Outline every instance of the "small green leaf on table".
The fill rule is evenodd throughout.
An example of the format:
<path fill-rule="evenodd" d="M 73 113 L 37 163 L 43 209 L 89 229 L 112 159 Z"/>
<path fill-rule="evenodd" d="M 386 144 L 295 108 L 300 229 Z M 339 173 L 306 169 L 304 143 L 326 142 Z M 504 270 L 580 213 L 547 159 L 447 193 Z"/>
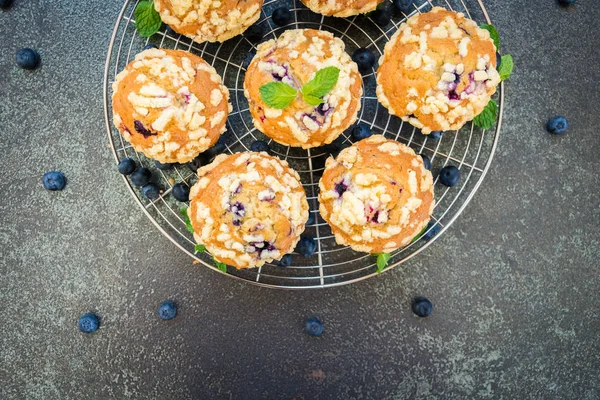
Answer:
<path fill-rule="evenodd" d="M 382 272 L 385 268 L 387 265 L 390 258 L 391 257 L 389 253 L 384 252 L 382 253 L 377 254 L 377 262 L 376 260 L 377 268 L 377 272 L 378 274 Z"/>

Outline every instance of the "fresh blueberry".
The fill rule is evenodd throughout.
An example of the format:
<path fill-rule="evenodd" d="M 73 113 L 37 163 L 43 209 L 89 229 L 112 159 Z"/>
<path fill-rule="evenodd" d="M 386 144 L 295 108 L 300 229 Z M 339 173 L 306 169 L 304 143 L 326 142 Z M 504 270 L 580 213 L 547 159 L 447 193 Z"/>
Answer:
<path fill-rule="evenodd" d="M 0 0 L 0 7 L 1 9 L 5 9 L 9 8 L 12 3 L 12 0 Z"/>
<path fill-rule="evenodd" d="M 424 166 L 427 170 L 431 170 L 431 161 L 429 157 L 423 154 L 420 154 L 420 155 L 422 158 Z"/>
<path fill-rule="evenodd" d="M 143 186 L 149 183 L 152 176 L 151 171 L 148 169 L 143 167 L 141 168 L 137 168 L 131 175 L 131 181 L 134 185 L 139 186 Z"/>
<path fill-rule="evenodd" d="M 496 52 L 496 69 L 499 69 L 501 62 L 501 56 L 499 52 Z"/>
<path fill-rule="evenodd" d="M 65 187 L 66 183 L 66 179 L 63 173 L 58 171 L 48 171 L 43 176 L 43 184 L 45 189 L 52 191 L 57 191 L 61 190 Z"/>
<path fill-rule="evenodd" d="M 373 53 L 369 50 L 365 48 L 358 48 L 352 55 L 352 60 L 357 64 L 358 68 L 361 73 L 366 73 L 370 71 L 373 67 L 375 62 L 375 57 Z"/>
<path fill-rule="evenodd" d="M 311 257 L 315 253 L 317 249 L 317 243 L 313 237 L 307 236 L 302 236 L 296 247 L 295 251 L 301 255 L 307 258 Z"/>
<path fill-rule="evenodd" d="M 276 261 L 276 264 L 281 267 L 287 267 L 291 265 L 292 261 L 292 255 L 290 254 L 286 254 L 278 261 Z"/>
<path fill-rule="evenodd" d="M 98 328 L 100 323 L 98 316 L 95 314 L 90 312 L 85 314 L 81 316 L 78 322 L 78 327 L 81 332 L 86 333 L 91 333 L 95 332 Z"/>
<path fill-rule="evenodd" d="M 160 196 L 161 192 L 160 187 L 154 183 L 149 183 L 143 186 L 141 191 L 143 196 L 151 200 L 157 199 Z"/>
<path fill-rule="evenodd" d="M 414 297 L 411 302 L 411 306 L 413 313 L 420 317 L 428 317 L 433 311 L 433 306 L 430 300 L 424 297 Z"/>
<path fill-rule="evenodd" d="M 406 14 L 412 11 L 413 9 L 413 4 L 414 0 L 393 0 L 394 6 L 400 11 Z"/>
<path fill-rule="evenodd" d="M 218 141 L 210 148 L 203 153 L 204 154 L 212 161 L 212 159 L 218 155 L 223 153 L 226 149 L 226 145 L 224 136 L 220 136 Z"/>
<path fill-rule="evenodd" d="M 308 219 L 306 223 L 307 227 L 309 225 L 314 225 L 315 223 L 315 213 L 309 211 L 309 215 Z"/>
<path fill-rule="evenodd" d="M 177 37 L 180 35 L 170 26 L 168 24 L 166 28 L 166 33 L 168 36 Z"/>
<path fill-rule="evenodd" d="M 166 300 L 161 303 L 158 308 L 157 312 L 159 317 L 164 320 L 168 320 L 173 319 L 176 315 L 177 311 L 177 307 L 175 303 L 174 302 L 170 300 Z"/>
<path fill-rule="evenodd" d="M 260 140 L 255 140 L 257 141 L 252 142 L 250 148 L 251 151 L 256 152 L 268 152 L 270 148 L 268 144 L 264 141 Z"/>
<path fill-rule="evenodd" d="M 199 168 L 209 163 L 209 160 L 207 156 L 203 153 L 202 153 L 196 157 L 191 161 L 186 164 L 191 171 L 195 173 L 196 173 Z"/>
<path fill-rule="evenodd" d="M 253 49 L 252 51 L 249 52 L 246 57 L 242 62 L 241 67 L 245 69 L 247 69 L 251 62 L 254 57 L 255 57 L 256 53 Z"/>
<path fill-rule="evenodd" d="M 311 317 L 305 320 L 305 333 L 311 336 L 320 336 L 323 332 L 324 328 L 323 324 L 318 317 Z"/>
<path fill-rule="evenodd" d="M 23 48 L 18 50 L 16 54 L 16 61 L 18 66 L 25 69 L 32 70 L 38 66 L 40 61 L 40 57 L 38 53 L 34 50 L 29 48 Z"/>
<path fill-rule="evenodd" d="M 167 170 L 172 169 L 173 165 L 172 163 L 160 163 L 159 161 L 155 160 L 154 159 L 154 163 L 156 167 L 160 170 Z"/>
<path fill-rule="evenodd" d="M 159 48 L 155 45 L 153 44 L 148 43 L 150 44 L 148 44 L 144 46 L 143 50 L 155 49 Z"/>
<path fill-rule="evenodd" d="M 566 118 L 562 116 L 556 116 L 548 121 L 546 127 L 548 131 L 549 132 L 553 134 L 564 134 L 566 131 L 568 127 L 568 123 Z"/>
<path fill-rule="evenodd" d="M 136 168 L 136 164 L 134 160 L 133 159 L 128 157 L 120 161 L 117 168 L 118 168 L 118 172 L 124 175 L 129 175 L 133 173 Z"/>
<path fill-rule="evenodd" d="M 279 7 L 274 10 L 272 14 L 272 20 L 275 24 L 279 26 L 283 26 L 288 24 L 291 23 L 292 19 L 293 18 L 291 13 L 288 8 L 283 7 Z"/>
<path fill-rule="evenodd" d="M 430 221 L 426 227 L 426 231 L 422 236 L 422 237 L 425 241 L 429 241 L 430 240 L 439 233 L 441 229 L 440 225 L 434 222 L 435 221 Z"/>
<path fill-rule="evenodd" d="M 186 202 L 189 200 L 189 196 L 190 190 L 189 186 L 182 182 L 180 182 L 173 185 L 172 190 L 172 194 L 175 199 L 181 202 Z"/>
<path fill-rule="evenodd" d="M 443 136 L 443 131 L 432 131 L 428 136 L 433 139 L 438 140 Z"/>
<path fill-rule="evenodd" d="M 367 125 L 359 123 L 354 127 L 352 131 L 352 135 L 355 140 L 360 140 L 365 139 L 371 136 L 372 135 L 372 131 L 371 130 Z"/>
<path fill-rule="evenodd" d="M 244 33 L 244 36 L 251 42 L 255 43 L 260 41 L 264 35 L 264 30 L 261 24 L 254 24 L 248 28 Z"/>
<path fill-rule="evenodd" d="M 575 0 L 559 0 L 559 3 L 562 5 L 566 6 L 574 4 L 577 1 Z"/>
<path fill-rule="evenodd" d="M 378 5 L 376 10 L 370 13 L 371 19 L 378 25 L 383 27 L 390 23 L 393 12 L 393 4 L 387 1 L 385 1 Z"/>
<path fill-rule="evenodd" d="M 459 182 L 461 175 L 460 171 L 457 167 L 450 165 L 451 166 L 446 166 L 441 169 L 439 173 L 439 181 L 444 185 L 450 187 L 454 186 Z"/>

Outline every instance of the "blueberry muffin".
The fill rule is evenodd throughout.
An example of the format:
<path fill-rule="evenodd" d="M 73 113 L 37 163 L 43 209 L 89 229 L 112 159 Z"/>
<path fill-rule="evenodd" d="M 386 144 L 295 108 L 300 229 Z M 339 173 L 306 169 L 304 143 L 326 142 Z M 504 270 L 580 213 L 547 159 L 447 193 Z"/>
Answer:
<path fill-rule="evenodd" d="M 433 131 L 457 130 L 480 113 L 489 101 L 500 81 L 499 75 L 496 69 L 496 48 L 487 30 L 479 28 L 475 22 L 465 18 L 463 14 L 447 10 L 440 7 L 435 7 L 429 12 L 412 16 L 402 25 L 385 46 L 384 53 L 380 59 L 377 74 L 377 97 L 390 113 L 399 117 L 428 134 Z"/>
<path fill-rule="evenodd" d="M 301 0 L 305 5 L 314 12 L 327 16 L 342 17 L 346 17 L 370 12 L 376 9 L 377 5 L 383 2 L 385 0 Z"/>
<path fill-rule="evenodd" d="M 194 237 L 197 242 L 205 245 L 207 249 L 217 260 L 237 268 L 253 268 L 281 258 L 286 254 L 292 252 L 305 228 L 308 217 L 308 205 L 305 193 L 297 173 L 286 162 L 265 153 L 246 152 L 230 155 L 218 155 L 211 164 L 198 169 L 198 181 L 190 190 L 190 205 L 188 212 L 194 231 Z"/>
<path fill-rule="evenodd" d="M 242 1 L 232 0 L 222 0 L 218 1 L 208 0 L 154 0 L 154 7 L 159 13 L 163 22 L 169 25 L 173 30 L 190 38 L 199 43 L 207 42 L 222 42 L 240 34 L 259 19 L 263 0 L 246 0 Z"/>
<path fill-rule="evenodd" d="M 398 142 L 386 139 L 381 135 L 375 135 L 369 138 L 364 139 L 345 149 L 336 158 L 330 157 L 327 161 L 324 173 L 319 183 L 320 190 L 319 197 L 321 215 L 329 224 L 338 244 L 351 246 L 352 250 L 371 253 L 389 252 L 406 245 L 427 225 L 434 207 L 433 179 L 431 173 L 425 168 L 422 158 L 410 148 Z"/>
<path fill-rule="evenodd" d="M 213 68 L 201 58 L 188 52 L 176 50 L 150 49 L 137 54 L 135 58 L 123 71 L 118 74 L 112 88 L 113 122 L 125 140 L 132 144 L 135 150 L 162 163 L 184 163 L 191 160 L 217 142 L 220 136 L 226 129 L 226 120 L 231 108 L 228 89 L 221 84 L 221 78 Z"/>
<path fill-rule="evenodd" d="M 347 128 L 355 122 L 360 106 L 360 98 L 362 94 L 362 81 L 357 66 L 346 52 L 344 43 L 329 32 L 307 29 L 285 31 L 278 39 L 266 41 L 258 46 L 257 53 L 248 67 L 244 83 L 244 94 L 248 98 L 250 111 L 256 128 L 277 142 L 294 147 L 311 148 L 331 143 Z M 313 79 L 317 71 L 332 66 L 339 68 L 340 72 L 337 82 L 331 91 L 323 97 L 324 102 L 317 106 L 312 106 L 305 102 L 300 92 L 286 108 L 282 109 L 269 108 L 261 98 L 260 87 L 270 82 L 280 81 L 289 85 L 300 91 L 301 86 Z"/>

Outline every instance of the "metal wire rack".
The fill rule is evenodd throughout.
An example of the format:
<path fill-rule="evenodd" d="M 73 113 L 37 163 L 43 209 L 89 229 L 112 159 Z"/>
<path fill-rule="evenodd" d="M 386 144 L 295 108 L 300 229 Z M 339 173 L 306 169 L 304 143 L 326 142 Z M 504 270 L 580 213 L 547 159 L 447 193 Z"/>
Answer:
<path fill-rule="evenodd" d="M 285 268 L 269 263 L 260 268 L 241 270 L 228 266 L 227 275 L 263 286 L 293 289 L 320 288 L 351 283 L 377 275 L 376 258 L 367 254 L 354 252 L 350 248 L 337 245 L 329 227 L 318 213 L 318 182 L 328 153 L 323 147 L 306 150 L 279 145 L 254 128 L 243 90 L 245 68 L 256 45 L 242 34 L 223 43 L 198 44 L 166 27 L 147 40 L 136 33 L 133 15 L 138 0 L 126 0 L 117 20 L 109 46 L 105 65 L 104 96 L 106 128 L 112 150 L 117 162 L 126 157 L 132 157 L 142 165 L 153 170 L 154 181 L 165 189 L 161 197 L 152 201 L 142 197 L 140 191 L 124 178 L 126 184 L 135 200 L 158 229 L 183 251 L 205 266 L 217 270 L 209 254 L 194 254 L 194 242 L 179 211 L 185 204 L 176 201 L 170 194 L 174 182 L 184 182 L 191 186 L 197 178 L 188 166 L 178 165 L 169 170 L 158 170 L 153 162 L 134 150 L 112 125 L 111 86 L 117 73 L 123 69 L 144 46 L 150 43 L 162 48 L 181 49 L 197 54 L 215 67 L 229 89 L 233 109 L 228 118 L 225 139 L 227 153 L 233 153 L 248 150 L 252 141 L 260 139 L 268 142 L 273 154 L 288 161 L 300 174 L 307 196 L 314 222 L 308 225 L 305 233 L 314 236 L 317 242 L 317 252 L 308 259 L 294 253 L 292 265 Z M 393 253 L 386 271 L 399 265 L 421 252 L 446 230 L 465 208 L 481 184 L 491 164 L 499 136 L 503 107 L 503 83 L 496 94 L 499 110 L 495 131 L 485 131 L 469 123 L 458 132 L 445 132 L 441 139 L 435 140 L 424 135 L 398 118 L 389 115 L 386 109 L 378 103 L 375 93 L 375 68 L 362 76 L 364 93 L 358 122 L 369 125 L 373 131 L 404 143 L 430 158 L 435 179 L 436 207 L 432 218 L 442 229 L 431 241 L 419 240 Z M 417 0 L 409 14 L 398 13 L 386 27 L 380 27 L 367 16 L 344 18 L 325 17 L 311 12 L 298 0 L 266 0 L 258 24 L 262 24 L 265 32 L 264 39 L 276 38 L 286 29 L 307 28 L 328 30 L 345 42 L 348 54 L 360 47 L 368 47 L 379 59 L 386 43 L 402 22 L 411 15 L 428 11 L 435 5 L 461 12 L 478 23 L 491 22 L 481 0 Z M 458 186 L 449 188 L 437 183 L 437 171 L 445 165 L 456 165 L 461 171 L 462 178 Z M 279 27 L 271 21 L 271 10 L 283 6 L 289 7 L 295 19 L 287 26 Z M 343 142 L 353 142 L 351 128 L 343 134 Z"/>

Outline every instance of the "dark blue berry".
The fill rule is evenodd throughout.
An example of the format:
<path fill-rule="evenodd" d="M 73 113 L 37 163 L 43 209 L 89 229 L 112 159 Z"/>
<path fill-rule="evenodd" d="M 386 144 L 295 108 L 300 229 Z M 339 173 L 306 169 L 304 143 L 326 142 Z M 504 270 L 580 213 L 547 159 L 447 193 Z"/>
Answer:
<path fill-rule="evenodd" d="M 549 132 L 553 134 L 564 134 L 566 131 L 568 127 L 568 123 L 566 118 L 562 116 L 557 116 L 549 120 L 546 127 L 548 131 Z"/>
<path fill-rule="evenodd" d="M 574 4 L 577 1 L 575 0 L 559 0 L 559 3 L 562 5 L 566 6 Z"/>
<path fill-rule="evenodd" d="M 195 173 L 196 173 L 199 168 L 203 166 L 208 164 L 210 161 L 208 157 L 208 156 L 203 153 L 202 153 L 186 164 L 191 171 Z"/>
<path fill-rule="evenodd" d="M 93 313 L 86 313 L 81 316 L 78 322 L 78 327 L 81 332 L 86 333 L 91 333 L 95 332 L 98 328 L 100 323 L 99 319 L 97 315 Z"/>
<path fill-rule="evenodd" d="M 16 54 L 16 62 L 18 66 L 25 69 L 32 70 L 36 68 L 39 64 L 41 58 L 38 53 L 34 50 L 29 48 L 23 48 L 18 50 Z"/>
<path fill-rule="evenodd" d="M 0 0 L 0 7 L 1 9 L 5 9 L 9 8 L 12 3 L 12 0 Z"/>
<path fill-rule="evenodd" d="M 171 26 L 167 25 L 166 30 L 166 34 L 169 36 L 174 37 L 178 37 L 179 35 Z"/>
<path fill-rule="evenodd" d="M 160 163 L 159 161 L 155 160 L 154 159 L 154 163 L 156 167 L 160 170 L 167 170 L 172 169 L 173 165 L 172 163 Z"/>
<path fill-rule="evenodd" d="M 201 154 L 205 154 L 211 160 L 218 155 L 223 153 L 226 149 L 226 144 L 224 136 L 220 136 L 218 141 L 210 148 L 203 153 Z"/>
<path fill-rule="evenodd" d="M 66 178 L 62 172 L 56 171 L 48 171 L 43 176 L 43 184 L 45 189 L 52 191 L 57 191 L 61 190 L 65 187 L 66 183 Z"/>
<path fill-rule="evenodd" d="M 133 173 L 136 168 L 136 163 L 133 159 L 128 157 L 120 161 L 117 168 L 118 168 L 118 172 L 124 175 L 129 175 Z"/>
<path fill-rule="evenodd" d="M 413 313 L 420 317 L 428 317 L 433 311 L 433 306 L 430 300 L 426 298 L 422 297 L 414 297 L 411 302 L 411 306 Z"/>
<path fill-rule="evenodd" d="M 190 190 L 189 186 L 182 182 L 178 183 L 176 183 L 172 188 L 172 194 L 175 199 L 181 202 L 186 202 L 189 200 L 189 196 Z"/>
<path fill-rule="evenodd" d="M 251 151 L 256 152 L 269 152 L 269 146 L 265 141 L 259 140 L 255 140 L 257 141 L 252 142 L 250 148 Z"/>
<path fill-rule="evenodd" d="M 406 14 L 414 10 L 413 5 L 414 0 L 393 0 L 394 6 L 400 11 Z"/>
<path fill-rule="evenodd" d="M 429 221 L 429 222 L 426 227 L 426 230 L 422 237 L 425 241 L 429 241 L 430 240 L 439 233 L 441 229 L 440 225 L 433 221 Z"/>
<path fill-rule="evenodd" d="M 324 328 L 323 324 L 318 317 L 311 317 L 305 320 L 305 333 L 311 336 L 320 336 L 323 332 Z"/>
<path fill-rule="evenodd" d="M 144 50 L 155 49 L 159 48 L 155 45 L 150 43 L 146 45 L 145 45 L 143 49 Z"/>
<path fill-rule="evenodd" d="M 297 253 L 307 258 L 311 257 L 315 253 L 317 249 L 317 243 L 313 237 L 307 236 L 303 236 L 298 243 L 295 250 Z"/>
<path fill-rule="evenodd" d="M 455 186 L 459 182 L 461 175 L 460 171 L 457 167 L 453 166 L 445 166 L 440 170 L 439 177 L 439 181 L 444 185 L 450 187 Z"/>
<path fill-rule="evenodd" d="M 382 3 L 378 5 L 376 10 L 370 13 L 371 19 L 378 25 L 382 27 L 387 25 L 390 23 L 393 12 L 393 4 L 386 0 Z"/>
<path fill-rule="evenodd" d="M 141 191 L 143 196 L 151 200 L 153 200 L 159 198 L 161 193 L 160 187 L 154 183 L 149 183 L 143 186 Z"/>
<path fill-rule="evenodd" d="M 276 261 L 276 265 L 277 265 L 281 267 L 287 267 L 291 265 L 292 261 L 292 255 L 290 254 L 286 254 L 278 261 Z"/>
<path fill-rule="evenodd" d="M 352 131 L 352 135 L 355 140 L 360 140 L 365 139 L 371 136 L 372 136 L 372 131 L 367 125 L 360 123 L 354 127 Z"/>
<path fill-rule="evenodd" d="M 369 50 L 365 48 L 358 48 L 352 55 L 352 60 L 357 64 L 358 68 L 361 73 L 366 73 L 370 71 L 373 67 L 375 62 L 375 55 Z"/>
<path fill-rule="evenodd" d="M 421 158 L 422 156 L 423 163 L 425 167 L 427 170 L 431 170 L 431 161 L 429 157 L 423 154 L 420 154 Z"/>
<path fill-rule="evenodd" d="M 309 211 L 309 215 L 308 219 L 306 223 L 307 226 L 315 224 L 315 213 Z"/>
<path fill-rule="evenodd" d="M 148 169 L 143 167 L 135 170 L 131 175 L 131 181 L 134 185 L 139 186 L 143 186 L 149 183 L 152 176 L 151 171 Z"/>
<path fill-rule="evenodd" d="M 251 42 L 255 43 L 260 41 L 264 35 L 264 28 L 259 24 L 254 24 L 248 28 L 244 33 L 244 36 Z"/>
<path fill-rule="evenodd" d="M 177 307 L 175 303 L 174 302 L 170 300 L 166 300 L 161 303 L 158 308 L 157 312 L 159 317 L 164 320 L 168 320 L 173 319 L 176 315 L 177 311 Z"/>
<path fill-rule="evenodd" d="M 253 50 L 249 52 L 246 57 L 242 62 L 241 67 L 245 69 L 247 69 L 255 55 L 256 55 L 256 52 Z"/>
<path fill-rule="evenodd" d="M 501 56 L 499 52 L 496 52 L 496 68 L 497 70 L 500 66 L 501 62 Z"/>
<path fill-rule="evenodd" d="M 443 135 L 443 131 L 432 131 L 428 136 L 432 139 L 439 140 Z"/>
<path fill-rule="evenodd" d="M 289 9 L 284 7 L 279 7 L 274 10 L 272 14 L 272 20 L 275 24 L 279 26 L 283 26 L 288 24 L 291 23 L 293 17 Z"/>

